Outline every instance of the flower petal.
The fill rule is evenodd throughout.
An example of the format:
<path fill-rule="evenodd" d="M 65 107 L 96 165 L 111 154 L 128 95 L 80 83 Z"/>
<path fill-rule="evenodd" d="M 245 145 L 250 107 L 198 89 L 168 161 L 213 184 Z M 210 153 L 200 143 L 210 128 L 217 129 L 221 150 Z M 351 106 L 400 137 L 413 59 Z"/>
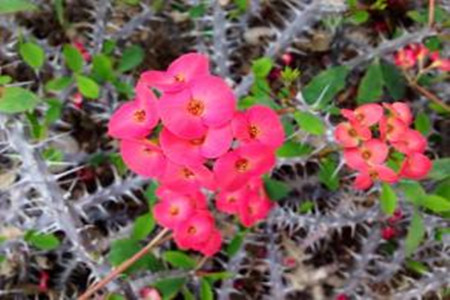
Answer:
<path fill-rule="evenodd" d="M 365 148 L 369 150 L 371 154 L 371 156 L 369 160 L 368 161 L 373 164 L 383 164 L 387 157 L 389 152 L 389 148 L 388 147 L 385 143 L 378 139 L 372 139 L 366 142 L 365 141 L 363 148 Z"/>
<path fill-rule="evenodd" d="M 186 165 L 200 165 L 204 163 L 206 159 L 202 156 L 201 149 L 201 145 L 193 143 L 192 140 L 185 139 L 181 138 L 170 132 L 167 128 L 163 128 L 160 134 L 160 139 L 161 147 L 166 156 L 171 160 L 176 163 Z"/>
<path fill-rule="evenodd" d="M 426 156 L 420 153 L 413 153 L 407 157 L 403 163 L 400 170 L 400 175 L 406 178 L 417 180 L 423 179 L 428 173 L 432 167 L 432 163 L 430 159 Z"/>
<path fill-rule="evenodd" d="M 134 172 L 142 176 L 156 178 L 164 172 L 166 165 L 166 159 L 160 148 L 151 142 L 143 139 L 141 140 L 122 140 L 120 144 L 120 149 L 121 155 L 126 165 Z"/>
<path fill-rule="evenodd" d="M 207 56 L 199 53 L 188 53 L 181 56 L 171 63 L 171 64 L 168 68 L 167 72 L 172 75 L 172 77 L 176 76 L 185 82 L 191 82 L 194 78 L 202 76 L 209 75 L 209 60 Z"/>
<path fill-rule="evenodd" d="M 357 108 L 355 111 L 356 118 L 361 125 L 369 127 L 379 122 L 383 115 L 383 107 L 378 104 L 366 104 Z"/>
<path fill-rule="evenodd" d="M 202 156 L 206 158 L 216 158 L 226 153 L 229 149 L 233 140 L 233 136 L 230 124 L 225 124 L 227 125 L 221 127 L 215 128 L 209 128 L 204 141 L 202 145 L 201 143 L 200 149 Z"/>
<path fill-rule="evenodd" d="M 370 188 L 373 184 L 373 182 L 369 174 L 365 172 L 362 172 L 358 174 L 353 184 L 354 188 L 360 190 L 364 190 Z"/>

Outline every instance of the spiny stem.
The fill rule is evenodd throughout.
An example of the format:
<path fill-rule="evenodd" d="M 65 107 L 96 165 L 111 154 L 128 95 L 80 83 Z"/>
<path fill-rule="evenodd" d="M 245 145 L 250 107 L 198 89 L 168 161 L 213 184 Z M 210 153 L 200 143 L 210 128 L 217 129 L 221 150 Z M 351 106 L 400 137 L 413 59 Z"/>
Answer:
<path fill-rule="evenodd" d="M 432 27 L 434 23 L 435 13 L 435 0 L 429 0 L 429 8 L 428 23 L 428 27 Z"/>
<path fill-rule="evenodd" d="M 449 105 L 445 103 L 437 96 L 430 91 L 416 83 L 417 82 L 410 81 L 410 85 L 421 94 L 430 100 L 434 103 L 441 107 L 448 112 L 450 112 L 450 107 Z"/>
<path fill-rule="evenodd" d="M 147 245 L 134 255 L 116 268 L 103 279 L 96 284 L 88 288 L 88 290 L 77 299 L 79 300 L 87 300 L 99 290 L 105 286 L 110 282 L 116 277 L 122 273 L 137 261 L 141 258 L 152 248 L 160 242 L 169 231 L 167 228 L 160 231 L 159 234 L 154 237 Z"/>

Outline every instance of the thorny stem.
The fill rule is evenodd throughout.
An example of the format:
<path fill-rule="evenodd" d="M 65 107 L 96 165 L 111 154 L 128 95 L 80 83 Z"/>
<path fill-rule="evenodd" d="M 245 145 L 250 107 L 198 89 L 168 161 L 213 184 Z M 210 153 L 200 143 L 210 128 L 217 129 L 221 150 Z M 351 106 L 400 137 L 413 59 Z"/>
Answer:
<path fill-rule="evenodd" d="M 428 27 L 430 27 L 430 29 L 433 25 L 435 16 L 435 0 L 429 0 L 429 10 L 428 23 Z"/>
<path fill-rule="evenodd" d="M 195 269 L 195 271 L 196 271 L 200 270 L 205 263 L 206 263 L 209 258 L 208 256 L 205 256 L 201 258 L 201 259 L 197 265 Z"/>
<path fill-rule="evenodd" d="M 450 106 L 445 103 L 437 96 L 428 90 L 416 83 L 417 82 L 410 81 L 410 85 L 421 94 L 430 100 L 434 103 L 441 107 L 448 112 L 450 112 Z"/>
<path fill-rule="evenodd" d="M 79 300 L 87 300 L 99 290 L 105 286 L 117 276 L 124 272 L 127 269 L 146 254 L 147 252 L 161 241 L 169 231 L 167 228 L 160 231 L 159 234 L 154 237 L 147 245 L 134 255 L 116 268 L 103 279 L 97 283 L 88 288 L 88 290 L 77 299 Z"/>

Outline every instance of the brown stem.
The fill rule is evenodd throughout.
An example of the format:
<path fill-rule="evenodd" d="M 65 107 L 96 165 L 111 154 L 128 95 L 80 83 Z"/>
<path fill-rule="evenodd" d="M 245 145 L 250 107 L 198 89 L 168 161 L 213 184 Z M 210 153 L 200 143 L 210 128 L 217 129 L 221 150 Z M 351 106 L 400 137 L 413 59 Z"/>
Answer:
<path fill-rule="evenodd" d="M 167 228 L 160 231 L 159 234 L 154 237 L 147 245 L 134 255 L 116 268 L 103 279 L 97 283 L 88 288 L 88 290 L 77 299 L 79 300 L 87 300 L 99 290 L 105 286 L 117 276 L 119 275 L 141 258 L 163 238 L 169 231 Z"/>
<path fill-rule="evenodd" d="M 296 110 L 296 109 L 292 107 L 287 107 L 289 108 L 283 108 L 276 110 L 276 112 L 278 115 L 282 115 L 295 112 Z"/>
<path fill-rule="evenodd" d="M 450 112 L 450 106 L 442 101 L 440 98 L 428 90 L 421 86 L 415 82 L 410 81 L 410 85 L 421 94 L 426 97 L 434 103 L 438 105 L 447 111 Z"/>
<path fill-rule="evenodd" d="M 435 16 L 435 0 L 429 0 L 429 10 L 428 23 L 428 27 L 430 27 L 430 29 L 433 25 Z"/>

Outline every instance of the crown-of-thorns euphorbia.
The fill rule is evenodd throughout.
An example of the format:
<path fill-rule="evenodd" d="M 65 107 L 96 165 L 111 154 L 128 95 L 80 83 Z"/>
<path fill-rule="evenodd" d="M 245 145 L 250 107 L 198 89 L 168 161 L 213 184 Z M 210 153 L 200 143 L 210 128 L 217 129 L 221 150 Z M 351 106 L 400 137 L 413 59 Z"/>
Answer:
<path fill-rule="evenodd" d="M 354 110 L 342 109 L 341 113 L 348 120 L 336 126 L 335 139 L 344 149 L 344 158 L 347 165 L 351 168 L 359 172 L 354 182 L 354 187 L 358 189 L 366 189 L 372 186 L 373 182 L 377 180 L 389 183 L 396 183 L 401 177 L 416 180 L 424 178 L 431 168 L 431 161 L 424 153 L 427 147 L 427 139 L 419 132 L 410 128 L 413 118 L 410 108 L 407 104 L 400 102 L 395 103 L 371 104 L 362 105 Z"/>
<path fill-rule="evenodd" d="M 209 62 L 206 56 L 196 53 L 190 53 L 180 57 L 171 64 L 167 71 L 147 71 L 142 74 L 135 90 L 136 96 L 134 100 L 119 107 L 110 120 L 108 130 L 110 136 L 120 139 L 120 149 L 123 160 L 131 170 L 140 175 L 158 180 L 160 185 L 155 194 L 160 199 L 153 209 L 156 221 L 162 226 L 172 230 L 175 241 L 179 248 L 196 250 L 207 256 L 213 255 L 220 250 L 222 238 L 209 207 L 205 194 L 214 195 L 217 210 L 224 213 L 236 215 L 244 226 L 251 226 L 268 216 L 272 204 L 266 194 L 261 176 L 275 165 L 275 151 L 284 141 L 284 131 L 277 114 L 268 107 L 257 105 L 243 111 L 237 111 L 235 96 L 224 80 L 209 73 Z M 367 140 L 367 132 L 362 134 L 361 140 Z M 355 111 L 355 118 L 360 119 L 360 113 Z M 160 97 L 156 97 L 154 89 L 158 90 Z M 368 117 L 367 122 L 373 122 Z M 408 148 L 408 144 L 401 147 Z"/>

